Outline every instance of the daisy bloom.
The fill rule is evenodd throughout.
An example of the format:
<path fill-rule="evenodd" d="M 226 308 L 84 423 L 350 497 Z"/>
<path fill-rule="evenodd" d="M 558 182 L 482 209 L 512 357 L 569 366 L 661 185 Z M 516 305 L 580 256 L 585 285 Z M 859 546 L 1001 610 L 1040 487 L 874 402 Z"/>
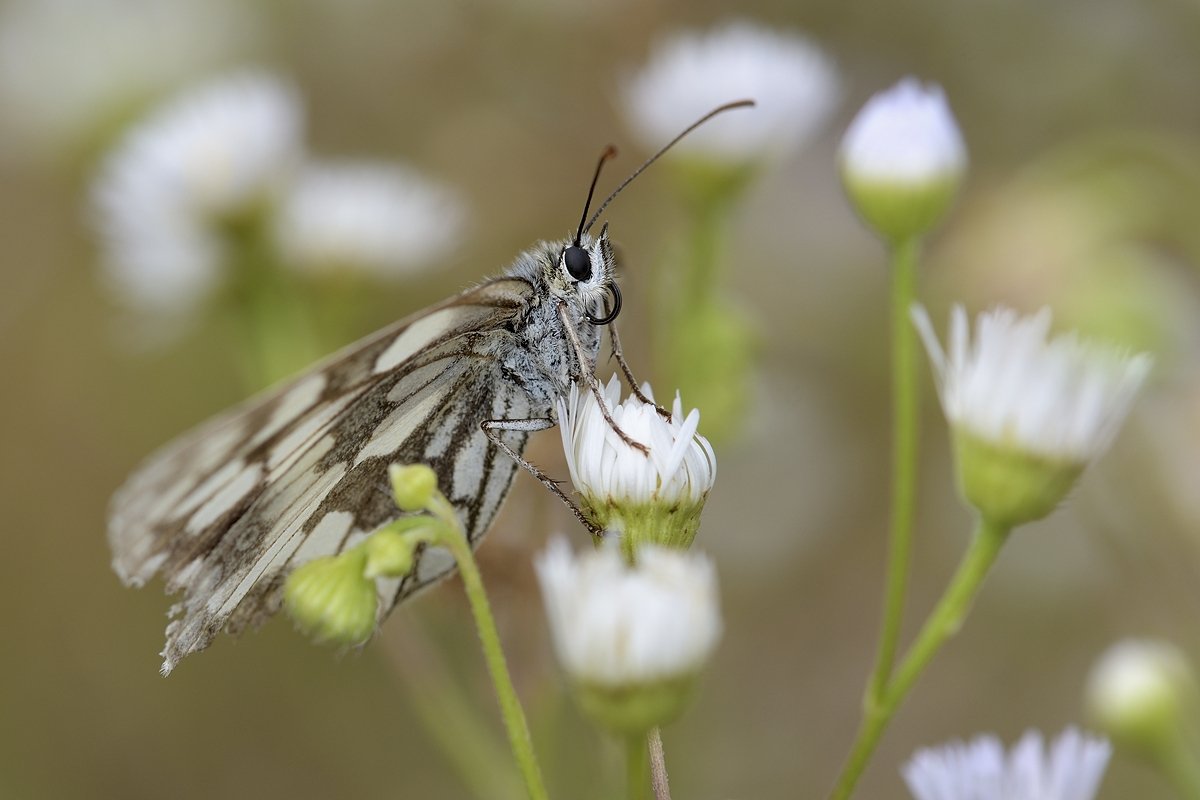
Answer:
<path fill-rule="evenodd" d="M 1111 753 L 1109 742 L 1068 728 L 1046 749 L 1040 732 L 1030 731 L 1007 753 L 999 740 L 992 736 L 981 736 L 968 743 L 957 742 L 918 751 L 902 769 L 905 781 L 915 800 L 1093 800 L 1098 790 Z"/>
<path fill-rule="evenodd" d="M 671 156 L 734 165 L 790 155 L 807 143 L 827 121 L 839 98 L 839 79 L 830 61 L 812 41 L 801 35 L 777 31 L 752 23 L 736 20 L 703 33 L 687 32 L 674 34 L 655 45 L 647 64 L 623 84 L 624 109 L 631 126 L 647 147 L 657 149 L 706 112 L 722 104 L 747 97 L 756 100 L 754 112 L 731 115 L 701 127 L 673 148 Z"/>
<path fill-rule="evenodd" d="M 952 312 L 948 351 L 944 351 L 923 308 L 916 307 L 912 314 L 933 366 L 942 406 L 953 430 L 960 486 L 969 501 L 994 522 L 1012 526 L 1046 516 L 1066 495 L 1088 463 L 1100 455 L 1112 442 L 1152 364 L 1146 354 L 1130 356 L 1106 347 L 1085 343 L 1072 334 L 1048 338 L 1052 319 L 1048 308 L 1026 318 L 1009 309 L 998 309 L 979 315 L 972 340 L 965 311 L 957 305 Z"/>
<path fill-rule="evenodd" d="M 648 455 L 624 442 L 607 421 L 595 396 L 572 385 L 569 397 L 558 401 L 558 420 L 572 481 L 583 498 L 586 512 L 598 526 L 622 532 L 627 553 L 630 557 L 642 541 L 687 548 L 694 539 L 703 505 L 714 482 L 716 470 L 715 454 L 709 442 L 697 433 L 700 415 L 694 408 L 685 417 L 681 399 L 676 395 L 670 419 L 664 419 L 652 404 L 644 403 L 632 394 L 622 402 L 619 378 L 613 376 L 603 390 L 605 405 L 615 423 L 628 437 L 650 449 Z M 642 391 L 652 398 L 648 384 Z"/>
<path fill-rule="evenodd" d="M 280 248 L 288 265 L 310 272 L 344 269 L 363 272 L 382 278 L 396 278 L 411 274 L 445 256 L 453 247 L 461 231 L 465 214 L 461 203 L 448 189 L 401 165 L 369 161 L 344 161 L 306 165 L 284 200 L 277 227 Z"/>
<path fill-rule="evenodd" d="M 106 244 L 104 262 L 108 277 L 122 299 L 151 310 L 176 311 L 189 307 L 217 282 L 217 265 L 223 254 L 222 232 L 254 219 L 278 195 L 300 157 L 302 131 L 301 106 L 292 87 L 264 73 L 243 73 L 192 89 L 163 106 L 130 131 L 104 162 L 92 189 L 93 212 Z"/>
<path fill-rule="evenodd" d="M 602 547 L 575 557 L 564 539 L 554 539 L 535 563 L 556 652 L 585 710 L 609 729 L 637 733 L 669 721 L 681 712 L 695 678 L 715 648 L 722 630 L 714 567 L 706 556 L 649 545 L 640 550 L 637 565 L 631 567 L 615 547 Z"/>

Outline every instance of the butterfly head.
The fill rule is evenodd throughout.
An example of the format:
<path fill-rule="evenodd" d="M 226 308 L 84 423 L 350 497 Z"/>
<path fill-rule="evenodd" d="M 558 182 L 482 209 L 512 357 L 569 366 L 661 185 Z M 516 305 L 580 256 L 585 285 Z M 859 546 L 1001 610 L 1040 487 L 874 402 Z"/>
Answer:
<path fill-rule="evenodd" d="M 620 308 L 620 296 L 615 283 L 615 254 L 608 235 L 608 226 L 604 224 L 598 236 L 583 234 L 575 239 L 565 241 L 559 246 L 557 261 L 547 272 L 546 278 L 553 294 L 579 306 L 592 324 L 606 324 L 614 319 Z M 612 294 L 612 303 L 607 297 Z"/>

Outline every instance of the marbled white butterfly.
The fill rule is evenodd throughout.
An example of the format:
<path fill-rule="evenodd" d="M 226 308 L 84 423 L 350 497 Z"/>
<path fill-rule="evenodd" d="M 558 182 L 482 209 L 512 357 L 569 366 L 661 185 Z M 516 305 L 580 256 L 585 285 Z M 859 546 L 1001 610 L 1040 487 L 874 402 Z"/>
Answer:
<path fill-rule="evenodd" d="M 609 147 L 599 161 L 575 237 L 539 243 L 519 255 L 507 271 L 439 304 L 420 311 L 348 347 L 309 370 L 195 429 L 149 457 L 112 499 L 108 534 L 115 572 L 128 585 L 139 586 L 161 573 L 168 593 L 184 592 L 167 628 L 162 670 L 167 675 L 183 657 L 206 647 L 217 633 L 258 625 L 279 609 L 284 579 L 300 563 L 344 550 L 401 515 L 392 500 L 387 471 L 392 463 L 426 463 L 437 473 L 440 488 L 458 510 L 472 544 L 477 544 L 490 525 L 520 464 L 564 500 L 587 527 L 598 533 L 554 482 L 521 457 L 530 433 L 554 426 L 556 401 L 577 384 L 600 395 L 594 370 L 602 328 L 619 314 L 622 298 L 614 281 L 615 261 L 605 225 L 597 237 L 588 233 L 613 197 L 681 137 L 720 112 L 753 104 L 745 100 L 717 108 L 686 129 L 617 187 L 589 220 L 588 212 L 601 164 L 616 151 Z M 452 572 L 454 562 L 445 550 L 429 547 L 404 579 L 378 580 L 381 620 L 397 603 Z M 612 330 L 613 352 L 626 376 L 637 390 Z"/>

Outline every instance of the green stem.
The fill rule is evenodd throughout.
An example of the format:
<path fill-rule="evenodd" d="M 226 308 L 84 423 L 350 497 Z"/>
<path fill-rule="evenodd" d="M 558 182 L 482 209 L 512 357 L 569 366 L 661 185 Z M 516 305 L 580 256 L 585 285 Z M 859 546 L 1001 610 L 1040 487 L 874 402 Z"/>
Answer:
<path fill-rule="evenodd" d="M 909 315 L 916 293 L 917 257 L 920 240 L 913 238 L 896 244 L 893 250 L 891 314 L 893 431 L 891 516 L 890 525 L 889 563 L 877 657 L 864 701 L 867 708 L 879 704 L 891 675 L 903 618 L 910 568 L 918 459 L 919 390 L 916 334 Z"/>
<path fill-rule="evenodd" d="M 512 751 L 526 784 L 526 789 L 531 800 L 547 800 L 547 794 L 533 749 L 532 740 L 524 713 L 509 674 L 499 636 L 486 595 L 478 566 L 454 509 L 443 497 L 437 495 L 431 503 L 431 511 L 445 523 L 444 532 L 438 543 L 447 548 L 455 558 L 474 618 L 489 671 L 492 678 Z"/>
<path fill-rule="evenodd" d="M 830 796 L 830 800 L 845 800 L 850 797 L 878 742 L 896 712 L 921 674 L 946 641 L 959 630 L 987 574 L 1008 536 L 1009 528 L 981 520 L 972 541 L 948 587 L 923 626 L 877 703 L 867 708 L 849 756 Z"/>
<path fill-rule="evenodd" d="M 627 771 L 627 794 L 628 800 L 648 800 L 648 790 L 650 783 L 647 740 L 645 735 L 630 735 L 626 737 Z"/>

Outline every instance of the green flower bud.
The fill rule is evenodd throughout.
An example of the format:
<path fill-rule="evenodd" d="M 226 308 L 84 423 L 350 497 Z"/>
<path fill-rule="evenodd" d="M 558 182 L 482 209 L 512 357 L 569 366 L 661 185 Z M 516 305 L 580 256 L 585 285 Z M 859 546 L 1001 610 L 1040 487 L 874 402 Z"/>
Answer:
<path fill-rule="evenodd" d="M 363 544 L 367 557 L 363 575 L 370 581 L 378 577 L 393 578 L 405 576 L 412 570 L 414 559 L 414 552 L 417 541 L 413 536 L 404 534 L 394 530 L 385 529 L 370 536 Z"/>
<path fill-rule="evenodd" d="M 428 466 L 423 464 L 403 465 L 394 464 L 389 469 L 389 475 L 396 504 L 402 510 L 412 512 L 426 509 L 438 488 L 436 473 Z"/>
<path fill-rule="evenodd" d="M 374 631 L 378 603 L 375 583 L 364 576 L 367 559 L 366 550 L 355 548 L 339 555 L 315 559 L 300 566 L 289 575 L 284 587 L 284 605 L 299 627 L 319 641 L 331 641 L 346 644 L 358 644 L 368 639 Z"/>

